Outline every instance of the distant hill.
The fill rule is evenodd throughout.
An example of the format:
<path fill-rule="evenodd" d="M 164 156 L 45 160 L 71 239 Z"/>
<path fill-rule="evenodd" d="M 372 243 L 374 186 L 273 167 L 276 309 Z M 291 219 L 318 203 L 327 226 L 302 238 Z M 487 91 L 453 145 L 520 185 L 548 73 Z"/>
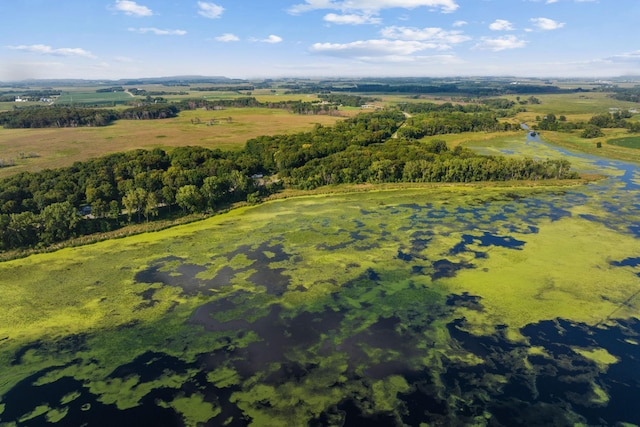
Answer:
<path fill-rule="evenodd" d="M 165 77 L 154 77 L 111 80 L 101 79 L 34 79 L 6 82 L 0 82 L 0 87 L 16 87 L 35 86 L 39 87 L 48 86 L 77 86 L 100 85 L 135 85 L 152 84 L 175 85 L 198 84 L 206 83 L 213 84 L 224 84 L 245 83 L 248 81 L 241 79 L 233 79 L 222 76 L 169 76 Z"/>

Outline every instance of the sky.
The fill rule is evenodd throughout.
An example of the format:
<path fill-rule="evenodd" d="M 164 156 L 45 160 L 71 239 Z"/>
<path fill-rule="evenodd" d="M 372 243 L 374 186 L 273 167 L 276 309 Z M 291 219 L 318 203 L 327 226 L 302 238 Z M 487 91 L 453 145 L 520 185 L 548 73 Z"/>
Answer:
<path fill-rule="evenodd" d="M 602 78 L 640 74 L 640 0 L 214 0 L 0 0 L 0 13 L 3 23 L 0 32 L 0 82 L 30 79 L 109 79 L 198 75 L 248 79 L 292 77 L 442 77 L 465 76 L 570 77 Z"/>

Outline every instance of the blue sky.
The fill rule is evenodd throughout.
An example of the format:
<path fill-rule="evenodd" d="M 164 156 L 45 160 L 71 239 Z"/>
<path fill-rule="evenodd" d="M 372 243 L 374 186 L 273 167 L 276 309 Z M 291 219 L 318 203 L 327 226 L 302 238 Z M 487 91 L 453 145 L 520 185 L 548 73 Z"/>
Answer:
<path fill-rule="evenodd" d="M 0 80 L 7 81 L 35 78 L 67 78 L 108 79 L 186 75 L 226 76 L 230 78 L 368 76 L 463 76 L 604 77 L 640 74 L 640 0 L 214 0 L 0 0 L 3 27 L 0 33 Z"/>

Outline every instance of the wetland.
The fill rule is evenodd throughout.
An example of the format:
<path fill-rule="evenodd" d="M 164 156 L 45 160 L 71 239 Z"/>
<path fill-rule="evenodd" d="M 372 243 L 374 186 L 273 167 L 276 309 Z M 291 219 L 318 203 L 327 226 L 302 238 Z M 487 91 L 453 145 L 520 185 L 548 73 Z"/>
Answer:
<path fill-rule="evenodd" d="M 141 426 L 420 425 L 562 426 L 587 425 L 640 425 L 637 403 L 640 390 L 640 220 L 640 171 L 636 165 L 576 154 L 535 141 L 514 138 L 482 150 L 512 155 L 535 153 L 539 158 L 565 158 L 581 171 L 606 175 L 604 179 L 584 185 L 508 186 L 447 185 L 398 190 L 312 196 L 272 201 L 173 228 L 0 263 L 5 308 L 0 315 L 0 426 L 101 425 Z"/>

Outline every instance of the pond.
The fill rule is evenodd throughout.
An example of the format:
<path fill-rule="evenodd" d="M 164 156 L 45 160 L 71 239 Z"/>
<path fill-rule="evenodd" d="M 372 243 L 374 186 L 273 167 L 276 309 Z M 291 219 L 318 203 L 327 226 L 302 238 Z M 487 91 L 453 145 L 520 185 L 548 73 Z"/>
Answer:
<path fill-rule="evenodd" d="M 611 177 L 585 186 L 531 187 L 498 187 L 452 186 L 300 198 L 272 202 L 168 230 L 0 263 L 5 310 L 0 319 L 0 425 L 176 426 L 221 425 L 399 426 L 404 425 L 640 425 L 640 411 L 636 410 L 640 393 L 640 231 L 640 173 L 637 166 L 567 153 L 538 141 L 512 142 L 489 150 L 569 158 L 578 168 L 607 174 Z"/>

